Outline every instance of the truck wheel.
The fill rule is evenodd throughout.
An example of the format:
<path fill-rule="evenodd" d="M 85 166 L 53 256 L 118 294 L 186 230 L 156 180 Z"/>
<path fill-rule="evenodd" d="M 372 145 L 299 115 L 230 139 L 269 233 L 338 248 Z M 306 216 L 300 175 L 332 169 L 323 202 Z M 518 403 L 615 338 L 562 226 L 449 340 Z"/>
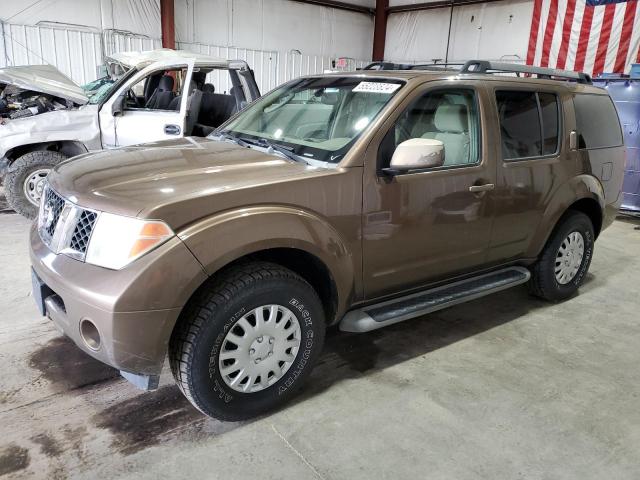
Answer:
<path fill-rule="evenodd" d="M 37 214 L 46 176 L 54 166 L 67 158 L 64 154 L 52 151 L 34 151 L 20 157 L 12 163 L 4 177 L 4 188 L 8 204 L 16 212 L 28 218 L 35 218 Z"/>
<path fill-rule="evenodd" d="M 188 304 L 170 340 L 169 355 L 171 369 L 177 384 L 191 403 L 205 414 L 222 420 L 235 421 L 250 418 L 268 411 L 286 402 L 301 386 L 313 367 L 321 351 L 325 334 L 325 321 L 322 305 L 314 289 L 303 279 L 293 272 L 276 264 L 264 262 L 251 262 L 234 267 L 201 289 Z"/>
<path fill-rule="evenodd" d="M 581 212 L 573 211 L 566 215 L 556 228 L 538 260 L 532 268 L 532 277 L 530 281 L 530 290 L 534 295 L 550 301 L 559 301 L 567 298 L 576 292 L 582 283 L 589 268 L 593 254 L 594 242 L 594 232 L 593 225 L 588 216 Z"/>

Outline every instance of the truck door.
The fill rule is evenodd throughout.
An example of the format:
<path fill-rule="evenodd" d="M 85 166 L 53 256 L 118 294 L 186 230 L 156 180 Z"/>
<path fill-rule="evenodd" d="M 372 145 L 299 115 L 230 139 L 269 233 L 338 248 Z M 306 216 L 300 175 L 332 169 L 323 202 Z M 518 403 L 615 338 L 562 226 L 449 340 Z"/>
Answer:
<path fill-rule="evenodd" d="M 131 78 L 104 103 L 99 113 L 103 147 L 108 148 L 145 143 L 181 137 L 185 135 L 185 121 L 187 113 L 188 95 L 185 94 L 191 79 L 194 64 L 191 59 L 178 63 L 173 61 L 157 62 L 145 68 Z M 158 86 L 153 89 L 145 88 L 150 82 Z"/>
<path fill-rule="evenodd" d="M 259 88 L 256 82 L 253 70 L 251 70 L 246 62 L 239 60 L 230 61 L 230 67 L 231 79 L 234 87 L 240 87 L 239 89 L 242 93 L 243 98 L 238 106 L 238 110 L 260 97 L 260 93 Z"/>
<path fill-rule="evenodd" d="M 557 188 L 567 180 L 575 164 L 575 153 L 562 153 L 562 129 L 572 129 L 573 119 L 563 115 L 572 100 L 570 95 L 562 95 L 552 87 L 532 89 L 525 87 L 514 87 L 510 88 L 496 87 L 492 92 L 497 110 L 493 117 L 500 135 L 497 152 L 497 162 L 496 209 L 492 239 L 488 256 L 489 261 L 499 263 L 526 256 L 549 202 Z"/>
<path fill-rule="evenodd" d="M 486 92 L 474 86 L 456 82 L 456 86 L 426 87 L 419 89 L 398 108 L 399 115 L 383 126 L 379 144 L 368 151 L 363 204 L 363 274 L 365 298 L 373 298 L 411 288 L 477 269 L 485 263 L 492 227 L 495 178 L 495 162 L 488 138 L 489 132 L 484 132 Z M 444 160 L 443 166 L 389 176 L 380 171 L 388 165 L 397 145 L 411 138 L 430 138 L 444 142 Z"/>

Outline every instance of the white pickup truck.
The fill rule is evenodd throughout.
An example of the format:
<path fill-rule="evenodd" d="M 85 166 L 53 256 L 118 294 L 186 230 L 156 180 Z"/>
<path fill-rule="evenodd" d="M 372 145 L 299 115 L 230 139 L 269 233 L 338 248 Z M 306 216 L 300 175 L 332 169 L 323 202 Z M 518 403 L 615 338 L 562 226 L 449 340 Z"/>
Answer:
<path fill-rule="evenodd" d="M 36 215 L 46 175 L 53 166 L 69 157 L 92 151 L 185 136 L 205 136 L 260 95 L 252 70 L 245 61 L 220 59 L 187 51 L 161 49 L 147 52 L 128 52 L 112 55 L 107 62 L 109 75 L 82 87 L 76 84 L 53 66 L 40 65 L 0 68 L 0 176 L 4 177 L 4 186 L 8 204 L 20 214 L 32 218 Z"/>

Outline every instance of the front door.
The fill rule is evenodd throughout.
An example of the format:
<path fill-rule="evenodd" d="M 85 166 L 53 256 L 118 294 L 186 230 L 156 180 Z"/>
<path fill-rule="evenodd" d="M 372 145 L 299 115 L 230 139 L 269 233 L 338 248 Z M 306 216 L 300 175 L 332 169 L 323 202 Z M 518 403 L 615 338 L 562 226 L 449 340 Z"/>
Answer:
<path fill-rule="evenodd" d="M 368 151 L 367 162 L 376 164 L 374 169 L 370 164 L 366 166 L 363 217 L 363 272 L 365 299 L 371 299 L 391 293 L 410 289 L 482 267 L 485 262 L 492 229 L 494 188 L 496 172 L 492 149 L 482 147 L 490 143 L 482 127 L 485 123 L 485 111 L 480 100 L 487 93 L 462 85 L 456 88 L 444 87 L 424 88 L 405 101 L 398 115 L 379 144 L 371 143 L 377 152 Z M 444 165 L 430 169 L 404 173 L 389 178 L 380 170 L 388 165 L 397 145 L 410 138 L 428 138 L 442 141 L 444 148 Z"/>
<path fill-rule="evenodd" d="M 141 71 L 126 82 L 101 108 L 100 119 L 103 147 L 108 148 L 165 140 L 184 136 L 185 122 L 187 107 L 187 97 L 184 92 L 189 84 L 193 70 L 193 60 L 178 65 L 174 62 L 157 62 Z M 114 112 L 114 104 L 120 102 L 121 108 Z M 148 88 L 151 83 L 155 88 Z"/>

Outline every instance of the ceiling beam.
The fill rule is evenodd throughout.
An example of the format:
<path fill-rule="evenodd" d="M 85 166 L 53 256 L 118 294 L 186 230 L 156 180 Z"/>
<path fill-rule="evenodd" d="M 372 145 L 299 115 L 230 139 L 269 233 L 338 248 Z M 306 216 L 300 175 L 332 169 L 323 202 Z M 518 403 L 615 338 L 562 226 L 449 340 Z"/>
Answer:
<path fill-rule="evenodd" d="M 449 7 L 456 7 L 468 5 L 487 3 L 501 1 L 503 0 L 439 0 L 432 2 L 426 2 L 414 4 L 401 5 L 390 7 L 387 10 L 389 14 L 425 10 L 435 9 Z"/>
<path fill-rule="evenodd" d="M 375 15 L 375 9 L 363 6 L 352 4 L 346 2 L 335 0 L 291 0 L 301 3 L 320 6 L 333 8 L 337 9 L 344 10 L 371 15 Z"/>
<path fill-rule="evenodd" d="M 174 0 L 160 0 L 161 25 L 162 47 L 165 48 L 175 49 L 175 23 L 174 4 Z"/>
<path fill-rule="evenodd" d="M 376 0 L 376 7 L 374 21 L 374 31 L 372 55 L 372 61 L 380 61 L 384 60 L 388 12 L 389 4 L 389 0 Z"/>

